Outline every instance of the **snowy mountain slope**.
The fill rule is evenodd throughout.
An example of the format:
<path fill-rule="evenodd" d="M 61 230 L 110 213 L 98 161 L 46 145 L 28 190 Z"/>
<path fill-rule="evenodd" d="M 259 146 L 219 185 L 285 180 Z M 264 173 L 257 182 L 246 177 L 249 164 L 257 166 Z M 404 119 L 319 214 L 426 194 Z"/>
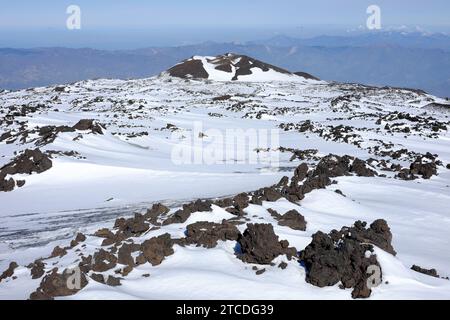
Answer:
<path fill-rule="evenodd" d="M 428 108 L 432 104 L 446 104 L 444 100 L 416 91 L 321 82 L 305 79 L 285 81 L 293 75 L 280 73 L 263 81 L 258 80 L 252 67 L 251 81 L 232 81 L 236 71 L 215 75 L 212 79 L 182 79 L 165 74 L 154 78 L 128 81 L 114 80 L 85 81 L 62 87 L 38 88 L 0 94 L 0 167 L 7 165 L 2 188 L 13 187 L 11 191 L 0 193 L 0 270 L 5 270 L 12 260 L 19 264 L 12 274 L 0 282 L 0 299 L 27 299 L 41 284 L 55 266 L 61 272 L 102 249 L 116 256 L 125 243 L 140 244 L 166 233 L 173 239 L 173 254 L 164 254 L 162 264 L 141 263 L 124 272 L 126 265 L 119 262 L 106 271 L 87 271 L 88 285 L 70 298 L 188 298 L 184 293 L 189 290 L 191 298 L 229 298 L 320 299 L 351 298 L 351 289 L 339 289 L 338 284 L 325 288 L 316 287 L 307 281 L 307 271 L 297 256 L 289 260 L 288 255 L 278 254 L 270 264 L 247 263 L 237 256 L 236 240 L 219 240 L 214 248 L 197 247 L 194 243 L 183 243 L 188 227 L 200 221 L 235 223 L 240 234 L 244 234 L 249 223 L 270 223 L 280 240 L 286 240 L 298 251 L 304 251 L 317 231 L 329 232 L 362 220 L 371 223 L 378 219 L 386 220 L 392 233 L 392 243 L 397 255 L 385 252 L 377 242 L 374 249 L 383 274 L 383 283 L 372 290 L 371 299 L 421 298 L 449 299 L 450 281 L 421 274 L 409 269 L 415 264 L 427 269 L 436 268 L 439 276 L 450 276 L 448 249 L 450 162 L 449 114 L 445 109 Z M 208 165 L 204 163 L 174 164 L 172 153 L 178 142 L 191 139 L 198 143 L 188 147 L 192 152 L 200 146 L 221 146 L 209 136 L 212 129 L 222 132 L 231 129 L 279 129 L 279 148 L 246 154 L 241 164 L 233 155 L 224 154 L 221 161 Z M 215 201 L 206 209 L 198 205 L 180 220 L 176 210 L 192 200 L 225 198 L 275 185 L 286 175 L 289 179 L 296 175 L 300 164 L 307 163 L 311 179 L 316 169 L 330 160 L 328 154 L 353 157 L 342 172 L 328 176 L 337 183 L 312 186 L 310 192 L 305 191 L 306 180 L 300 180 L 294 191 L 282 185 L 270 189 L 284 196 L 272 198 L 251 193 L 248 205 L 238 212 Z M 95 234 L 98 229 L 107 228 L 113 231 L 116 217 L 131 217 L 134 212 L 144 213 L 158 201 L 171 209 L 154 220 L 149 216 L 145 223 L 134 221 L 140 228 L 147 223 L 149 228 L 102 247 L 103 237 Z M 291 229 L 267 208 L 282 214 L 296 209 L 306 220 L 306 230 Z M 43 273 L 35 279 L 30 279 L 37 268 L 25 267 L 36 259 L 48 257 L 56 244 L 67 249 L 43 261 Z M 37 147 L 43 155 L 38 165 L 27 167 L 16 158 Z M 119 286 L 102 284 L 94 273 L 121 278 Z M 256 155 L 262 160 L 279 155 L 279 163 L 276 167 L 263 162 L 251 163 L 249 158 Z M 67 246 L 77 232 L 85 234 L 87 239 Z M 131 254 L 136 260 L 142 248 Z M 51 167 L 44 166 L 46 157 L 51 161 Z"/>

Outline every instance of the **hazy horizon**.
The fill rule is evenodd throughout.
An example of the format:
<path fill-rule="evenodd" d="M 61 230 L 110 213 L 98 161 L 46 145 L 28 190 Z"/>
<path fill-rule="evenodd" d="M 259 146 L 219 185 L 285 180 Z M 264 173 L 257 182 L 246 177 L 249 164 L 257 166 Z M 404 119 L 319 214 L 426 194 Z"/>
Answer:
<path fill-rule="evenodd" d="M 273 37 L 277 35 L 284 35 L 301 38 L 306 38 L 321 35 L 341 35 L 367 31 L 365 26 L 368 15 L 366 11 L 369 5 L 375 4 L 381 8 L 381 31 L 406 26 L 411 29 L 450 33 L 450 23 L 448 16 L 450 5 L 449 1 L 437 0 L 425 2 L 400 0 L 395 2 L 386 0 L 352 0 L 342 1 L 318 0 L 313 3 L 295 0 L 286 0 L 275 2 L 266 0 L 256 1 L 247 1 L 231 0 L 223 3 L 200 0 L 189 2 L 180 0 L 154 1 L 132 0 L 125 3 L 102 0 L 91 1 L 85 0 L 70 1 L 62 0 L 57 3 L 49 0 L 35 1 L 24 0 L 16 2 L 3 4 L 0 14 L 0 47 L 19 48 L 50 47 L 59 46 L 73 48 L 88 47 L 98 49 L 133 49 L 154 46 L 174 46 L 200 43 L 205 41 L 228 42 L 243 42 Z M 67 9 L 69 5 L 77 5 L 81 10 L 81 29 L 77 30 L 66 29 Z"/>

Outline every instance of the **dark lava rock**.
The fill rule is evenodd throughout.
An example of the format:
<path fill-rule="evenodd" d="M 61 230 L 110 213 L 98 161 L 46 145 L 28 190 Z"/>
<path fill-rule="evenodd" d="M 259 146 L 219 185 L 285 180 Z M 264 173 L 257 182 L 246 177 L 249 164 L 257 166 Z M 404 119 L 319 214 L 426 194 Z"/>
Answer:
<path fill-rule="evenodd" d="M 153 224 L 156 225 L 158 224 L 158 218 L 162 216 L 167 214 L 170 210 L 169 208 L 159 203 L 155 204 L 154 204 L 151 209 L 147 210 L 146 214 L 143 216 L 148 220 Z"/>
<path fill-rule="evenodd" d="M 53 250 L 51 254 L 52 259 L 54 257 L 61 257 L 67 254 L 67 250 L 64 248 L 62 248 L 58 246 L 56 246 Z"/>
<path fill-rule="evenodd" d="M 302 77 L 306 79 L 315 80 L 320 80 L 320 79 L 308 73 L 304 72 L 294 72 L 294 74 Z"/>
<path fill-rule="evenodd" d="M 134 260 L 132 256 L 132 253 L 140 250 L 140 245 L 134 244 L 129 244 L 125 243 L 119 248 L 118 253 L 118 263 L 121 264 L 125 265 L 134 266 L 135 265 Z"/>
<path fill-rule="evenodd" d="M 233 206 L 233 199 L 229 198 L 225 198 L 223 199 L 219 199 L 214 201 L 214 203 L 217 207 L 218 206 L 222 208 L 225 208 Z"/>
<path fill-rule="evenodd" d="M 303 195 L 317 189 L 324 189 L 332 183 L 329 177 L 323 174 L 320 175 L 307 178 L 300 188 L 300 193 Z"/>
<path fill-rule="evenodd" d="M 93 259 L 92 270 L 95 272 L 104 272 L 111 269 L 115 267 L 117 263 L 117 257 L 111 253 L 103 249 L 100 249 L 99 251 L 94 254 Z"/>
<path fill-rule="evenodd" d="M 0 168 L 0 176 L 10 174 L 10 175 L 19 174 L 24 174 L 41 173 L 51 168 L 52 166 L 52 162 L 48 156 L 43 153 L 38 149 L 31 150 L 27 148 L 22 154 L 18 156 L 11 162 Z"/>
<path fill-rule="evenodd" d="M 402 180 L 409 181 L 417 179 L 418 177 L 411 173 L 409 169 L 405 168 L 402 168 L 394 177 Z"/>
<path fill-rule="evenodd" d="M 18 188 L 19 186 L 19 188 L 24 186 L 26 182 L 25 180 L 17 180 L 16 182 Z"/>
<path fill-rule="evenodd" d="M 294 176 L 296 177 L 298 181 L 301 181 L 305 179 L 308 173 L 309 169 L 307 164 L 306 163 L 302 163 L 296 168 L 294 172 Z"/>
<path fill-rule="evenodd" d="M 75 236 L 75 241 L 80 242 L 78 243 L 83 242 L 86 240 L 86 236 L 82 233 L 77 233 L 76 238 Z"/>
<path fill-rule="evenodd" d="M 11 262 L 9 265 L 8 269 L 5 270 L 0 276 L 0 282 L 1 282 L 7 278 L 12 277 L 14 273 L 14 271 L 18 266 L 16 262 Z"/>
<path fill-rule="evenodd" d="M 306 229 L 306 222 L 304 216 L 303 216 L 295 210 L 290 210 L 279 218 L 278 223 L 281 226 L 286 226 L 291 228 L 292 229 L 296 230 L 305 231 Z"/>
<path fill-rule="evenodd" d="M 289 258 L 296 254 L 295 248 L 288 248 L 289 244 L 286 240 L 280 241 L 279 242 L 278 237 L 274 232 L 272 224 L 248 224 L 244 233 L 239 236 L 238 241 L 241 253 L 238 253 L 238 257 L 243 261 L 249 263 L 266 264 L 270 264 L 274 258 L 282 254 L 287 254 Z"/>
<path fill-rule="evenodd" d="M 206 79 L 210 76 L 204 68 L 201 60 L 188 59 L 179 64 L 178 64 L 167 70 L 167 71 L 170 76 L 182 78 L 186 79 L 191 78 L 201 78 Z"/>
<path fill-rule="evenodd" d="M 271 202 L 273 202 L 279 200 L 282 196 L 278 191 L 273 188 L 264 188 L 263 191 L 263 196 L 264 200 Z"/>
<path fill-rule="evenodd" d="M 129 219 L 121 218 L 117 219 L 115 222 L 114 228 L 118 228 L 119 231 L 123 233 L 125 237 L 138 236 L 140 235 L 149 229 L 149 225 L 146 221 L 146 219 L 144 215 L 136 213 L 134 217 Z"/>
<path fill-rule="evenodd" d="M 261 269 L 257 271 L 256 270 L 256 275 L 260 275 L 264 273 L 266 270 L 264 267 L 263 269 Z"/>
<path fill-rule="evenodd" d="M 422 176 L 423 179 L 430 179 L 432 176 L 437 174 L 437 172 L 436 163 L 432 162 L 424 163 L 420 160 L 417 160 L 417 161 L 411 164 L 410 167 L 410 171 L 412 174 L 416 174 Z"/>
<path fill-rule="evenodd" d="M 105 282 L 105 280 L 103 274 L 97 273 L 92 273 L 90 276 L 90 278 L 97 282 L 104 284 Z"/>
<path fill-rule="evenodd" d="M 376 175 L 376 172 L 366 167 L 366 162 L 360 159 L 356 158 L 355 159 L 349 169 L 350 172 L 354 173 L 358 176 L 368 177 L 372 177 Z"/>
<path fill-rule="evenodd" d="M 168 233 L 156 237 L 152 238 L 143 242 L 141 246 L 141 250 L 143 253 L 143 255 L 149 263 L 151 263 L 153 266 L 161 264 L 165 257 L 174 254 L 173 246 L 173 242 Z"/>
<path fill-rule="evenodd" d="M 37 279 L 43 276 L 45 272 L 45 265 L 42 261 L 38 260 L 35 261 L 35 262 L 27 266 L 30 270 L 31 268 L 30 272 L 32 277 L 32 279 Z"/>
<path fill-rule="evenodd" d="M 212 211 L 212 201 L 206 200 L 203 201 L 199 199 L 193 202 L 183 205 L 181 209 L 177 210 L 174 214 L 163 222 L 163 225 L 168 225 L 174 223 L 183 223 L 189 218 L 192 213 L 197 212 L 207 212 Z"/>
<path fill-rule="evenodd" d="M 85 241 L 86 240 L 86 236 L 85 235 L 81 233 L 77 233 L 76 237 L 71 242 L 70 247 L 72 248 L 76 246 L 80 243 Z"/>
<path fill-rule="evenodd" d="M 182 209 L 179 209 L 170 217 L 168 219 L 164 220 L 163 225 L 167 225 L 175 223 L 182 223 L 186 221 L 190 217 L 191 213 Z"/>
<path fill-rule="evenodd" d="M 212 248 L 216 246 L 219 240 L 223 241 L 230 240 L 235 241 L 239 238 L 240 233 L 236 226 L 230 223 L 223 219 L 222 223 L 202 222 L 198 222 L 191 224 L 187 226 L 186 237 L 186 244 L 195 244 L 198 246 L 203 246 L 207 248 Z"/>
<path fill-rule="evenodd" d="M 365 229 L 366 223 L 357 221 L 354 227 L 349 229 L 352 234 L 352 237 L 354 237 L 359 241 L 368 241 L 373 244 L 385 251 L 390 253 L 396 256 L 396 252 L 391 244 L 392 240 L 392 234 L 388 225 L 386 221 L 382 219 L 378 219 L 371 224 L 369 228 Z"/>
<path fill-rule="evenodd" d="M 49 125 L 51 126 L 46 126 L 39 128 L 39 132 L 38 133 L 41 138 L 40 143 L 40 145 L 43 145 L 51 143 L 55 140 L 58 134 L 62 132 L 71 132 L 75 131 L 75 129 L 71 127 L 67 126 L 53 126 Z"/>
<path fill-rule="evenodd" d="M 216 101 L 222 101 L 229 100 L 231 97 L 231 95 L 225 95 L 221 96 L 215 97 L 211 100 Z"/>
<path fill-rule="evenodd" d="M 104 228 L 97 230 L 94 234 L 95 236 L 103 238 L 110 238 L 114 237 L 114 233 L 112 233 L 112 231 L 106 228 Z"/>
<path fill-rule="evenodd" d="M 201 200 L 199 199 L 195 201 L 187 204 L 184 204 L 183 207 L 183 211 L 190 212 L 188 213 L 201 212 L 208 212 L 212 211 L 212 206 L 211 208 L 212 202 L 209 200 Z"/>
<path fill-rule="evenodd" d="M 439 278 L 439 276 L 436 269 L 426 269 L 416 265 L 414 265 L 410 268 L 413 270 L 420 273 L 434 277 Z"/>
<path fill-rule="evenodd" d="M 392 236 L 389 228 L 387 224 L 384 220 L 376 220 L 367 230 L 365 227 L 367 223 L 356 221 L 354 227 L 344 227 L 339 231 L 334 230 L 328 234 L 326 234 L 320 231 L 314 234 L 312 241 L 301 253 L 300 257 L 305 266 L 307 272 L 306 279 L 307 282 L 319 287 L 332 286 L 341 281 L 343 288 L 353 288 L 352 298 L 364 298 L 370 296 L 371 290 L 367 286 L 367 281 L 370 275 L 367 273 L 369 266 L 379 266 L 376 256 L 372 254 L 367 258 L 366 251 L 373 252 L 373 247 L 372 243 L 389 252 L 395 254 L 391 244 Z"/>
<path fill-rule="evenodd" d="M 84 273 L 79 273 L 80 277 L 78 284 L 76 280 L 75 281 L 76 275 L 72 270 L 67 269 L 61 274 L 57 273 L 58 269 L 56 267 L 52 272 L 44 277 L 36 291 L 31 294 L 30 297 L 31 300 L 47 300 L 55 298 L 53 297 L 68 296 L 73 295 L 79 291 L 86 286 L 88 282 L 86 277 Z"/>
<path fill-rule="evenodd" d="M 14 179 L 10 178 L 7 180 L 1 177 L 1 171 L 0 174 L 0 192 L 8 192 L 13 191 L 15 186 L 15 182 Z"/>
<path fill-rule="evenodd" d="M 267 210 L 271 215 L 273 218 L 277 219 L 277 220 L 281 218 L 281 214 L 280 214 L 275 210 L 271 208 L 268 208 Z"/>
<path fill-rule="evenodd" d="M 106 283 L 107 285 L 112 286 L 120 286 L 121 284 L 120 279 L 112 276 L 110 275 L 109 275 L 107 280 Z"/>
<path fill-rule="evenodd" d="M 239 217 L 245 215 L 244 209 L 248 206 L 250 202 L 249 199 L 249 194 L 245 193 L 240 193 L 231 199 L 232 203 L 232 207 L 231 208 L 227 208 L 226 211 L 230 213 Z M 253 199 L 253 201 L 258 202 L 262 201 L 261 200 L 261 199 Z"/>
<path fill-rule="evenodd" d="M 349 175 L 350 156 L 345 156 L 341 157 L 333 154 L 329 154 L 321 159 L 314 171 L 314 176 L 320 176 L 322 175 L 328 177 L 337 177 L 342 176 Z"/>
<path fill-rule="evenodd" d="M 92 119 L 83 119 L 81 120 L 73 126 L 73 129 L 83 131 L 90 130 L 92 133 L 97 134 L 103 134 L 103 130 L 101 125 L 96 122 Z"/>

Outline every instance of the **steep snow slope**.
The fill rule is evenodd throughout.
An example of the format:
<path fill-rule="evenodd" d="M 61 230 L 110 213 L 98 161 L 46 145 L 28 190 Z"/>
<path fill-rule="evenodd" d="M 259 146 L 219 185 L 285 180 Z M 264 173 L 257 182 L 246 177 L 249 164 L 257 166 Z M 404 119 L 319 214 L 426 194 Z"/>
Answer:
<path fill-rule="evenodd" d="M 43 277 L 32 280 L 27 264 L 41 257 L 48 257 L 54 245 L 66 246 L 76 232 L 84 232 L 88 239 L 68 250 L 66 255 L 45 260 L 47 272 L 56 266 L 61 270 L 78 264 L 81 255 L 88 256 L 100 248 L 103 239 L 93 235 L 98 228 L 112 228 L 116 218 L 142 212 L 156 202 L 162 202 L 171 208 L 168 218 L 184 203 L 197 198 L 219 198 L 276 184 L 284 176 L 291 176 L 300 163 L 306 162 L 312 170 L 327 154 L 348 155 L 362 159 L 378 176 L 358 176 L 354 174 L 333 177 L 336 183 L 305 194 L 303 199 L 291 202 L 284 198 L 248 205 L 237 227 L 242 234 L 250 222 L 272 224 L 277 235 L 301 252 L 311 241 L 311 236 L 319 230 L 325 232 L 351 225 L 357 220 L 370 222 L 381 218 L 386 220 L 391 228 L 396 256 L 374 247 L 383 272 L 383 283 L 372 290 L 371 298 L 450 298 L 450 281 L 424 275 L 409 269 L 414 263 L 428 269 L 435 268 L 442 277 L 450 276 L 448 244 L 450 172 L 446 167 L 450 160 L 449 113 L 444 109 L 428 109 L 427 104 L 446 102 L 429 95 L 408 90 L 328 83 L 305 79 L 282 72 L 252 68 L 250 75 L 237 75 L 238 81 L 234 81 L 236 60 L 232 60 L 232 72 L 218 71 L 208 58 L 193 58 L 204 66 L 209 79 L 181 79 L 165 75 L 149 79 L 124 81 L 114 80 L 83 81 L 63 87 L 38 88 L 0 94 L 0 166 L 7 164 L 26 149 L 39 148 L 44 154 L 51 155 L 52 167 L 43 172 L 7 174 L 5 180 L 14 179 L 14 190 L 0 193 L 0 270 L 5 270 L 13 259 L 21 265 L 14 272 L 17 279 L 8 278 L 0 282 L 0 298 L 27 298 L 39 285 Z M 236 240 L 219 241 L 215 248 L 173 245 L 174 252 L 156 267 L 147 263 L 137 266 L 121 280 L 121 286 L 108 286 L 90 279 L 88 285 L 71 298 L 185 298 L 188 289 L 192 298 L 351 298 L 350 290 L 340 290 L 337 285 L 320 289 L 305 281 L 305 268 L 295 259 L 280 255 L 273 260 L 274 266 L 245 263 L 236 257 Z M 180 141 L 192 140 L 203 145 L 221 147 L 220 143 L 211 139 L 211 128 L 223 132 L 229 129 L 279 129 L 279 149 L 255 150 L 245 155 L 241 164 L 233 155 L 224 154 L 221 161 L 208 165 L 202 163 L 181 165 L 173 162 L 173 150 Z M 211 212 L 193 212 L 185 222 L 166 225 L 131 238 L 135 244 L 168 232 L 172 238 L 184 238 L 187 226 L 198 221 L 219 222 L 237 217 L 214 204 Z M 305 232 L 280 225 L 269 212 L 269 207 L 283 213 L 295 208 L 308 222 Z M 417 159 L 436 167 L 436 171 L 425 169 L 406 171 Z M 280 161 L 276 166 L 260 161 L 254 164 L 248 160 L 256 155 L 262 160 L 278 155 Z M 94 119 L 88 126 L 78 125 L 81 119 Z M 187 148 L 193 152 L 200 146 L 194 143 Z M 288 264 L 286 269 L 277 268 L 282 261 Z M 255 275 L 254 266 L 266 272 Z M 113 268 L 102 274 L 115 275 Z"/>

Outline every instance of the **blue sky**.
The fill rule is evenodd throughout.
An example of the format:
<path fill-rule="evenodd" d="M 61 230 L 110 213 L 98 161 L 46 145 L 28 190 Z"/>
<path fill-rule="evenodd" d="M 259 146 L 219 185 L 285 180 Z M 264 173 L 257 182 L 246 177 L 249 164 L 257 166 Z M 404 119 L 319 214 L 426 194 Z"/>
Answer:
<path fill-rule="evenodd" d="M 17 0 L 3 2 L 0 6 L 0 47 L 67 46 L 89 46 L 108 47 L 107 41 L 121 41 L 121 45 L 110 45 L 116 48 L 141 46 L 139 40 L 147 45 L 168 45 L 192 43 L 209 40 L 222 41 L 242 41 L 268 37 L 278 34 L 287 34 L 295 36 L 309 36 L 304 30 L 312 30 L 319 34 L 329 33 L 365 25 L 367 17 L 366 8 L 373 3 L 381 7 L 382 26 L 396 25 L 423 26 L 435 26 L 435 31 L 442 27 L 450 31 L 450 0 L 307 0 L 229 0 L 223 1 L 209 0 L 58 0 Z M 82 14 L 82 30 L 69 34 L 65 27 L 67 18 L 66 9 L 71 3 L 80 6 Z"/>
<path fill-rule="evenodd" d="M 84 26 L 94 28 L 109 27 L 117 27 L 136 28 L 163 25 L 242 26 L 317 24 L 363 24 L 366 18 L 366 7 L 371 4 L 376 4 L 381 7 L 383 20 L 387 24 L 449 25 L 450 0 L 316 0 L 312 1 L 292 0 L 229 0 L 225 1 L 205 0 L 94 0 L 17 0 L 15 1 L 3 1 L 0 13 L 0 27 L 55 27 L 64 26 L 66 7 L 71 4 L 77 4 L 82 8 Z"/>

